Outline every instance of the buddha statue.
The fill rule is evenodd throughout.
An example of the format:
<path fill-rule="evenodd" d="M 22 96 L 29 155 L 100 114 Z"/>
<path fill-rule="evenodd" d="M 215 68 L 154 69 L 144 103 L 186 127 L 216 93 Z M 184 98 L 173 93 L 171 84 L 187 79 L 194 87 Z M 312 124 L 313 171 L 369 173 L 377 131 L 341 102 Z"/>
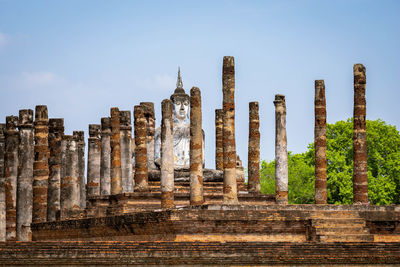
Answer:
<path fill-rule="evenodd" d="M 173 104 L 173 128 L 174 150 L 174 169 L 190 169 L 190 130 L 189 113 L 190 99 L 189 95 L 185 93 L 180 73 L 180 69 L 178 69 L 178 76 L 177 81 L 176 88 L 174 92 L 170 98 Z M 155 132 L 155 142 L 154 149 L 155 153 L 154 158 L 156 166 L 160 166 L 160 159 L 161 137 L 161 127 L 158 127 Z M 204 133 L 203 135 L 203 141 L 204 139 Z M 204 144 L 203 147 L 204 150 Z"/>

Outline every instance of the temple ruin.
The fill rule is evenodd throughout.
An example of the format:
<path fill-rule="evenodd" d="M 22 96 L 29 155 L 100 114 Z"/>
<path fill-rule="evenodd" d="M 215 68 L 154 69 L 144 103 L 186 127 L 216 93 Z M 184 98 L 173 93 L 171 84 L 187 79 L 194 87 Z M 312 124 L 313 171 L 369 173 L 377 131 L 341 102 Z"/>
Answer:
<path fill-rule="evenodd" d="M 315 80 L 315 204 L 303 205 L 288 205 L 288 159 L 286 125 L 286 96 L 276 93 L 274 103 L 261 103 L 254 101 L 249 103 L 248 178 L 246 183 L 241 162 L 236 150 L 235 127 L 235 61 L 233 57 L 224 57 L 222 69 L 222 104 L 215 112 L 215 169 L 207 169 L 204 165 L 205 134 L 202 128 L 204 100 L 201 95 L 201 89 L 194 87 L 185 92 L 179 70 L 177 85 L 173 94 L 160 103 L 142 102 L 135 105 L 132 111 L 123 111 L 116 107 L 110 107 L 110 113 L 89 126 L 89 135 L 86 141 L 83 131 L 74 131 L 72 135 L 64 134 L 64 118 L 52 118 L 45 105 L 20 110 L 18 116 L 8 115 L 0 125 L 0 264 L 76 264 L 84 262 L 94 264 L 260 264 L 400 263 L 400 209 L 399 205 L 375 206 L 369 204 L 368 197 L 366 130 L 366 70 L 362 64 L 354 64 L 354 177 L 353 181 L 354 205 L 327 205 L 326 111 L 325 85 L 323 80 Z M 260 113 L 275 108 L 275 194 L 267 195 L 261 194 L 260 177 Z M 160 127 L 156 129 L 154 105 L 161 105 Z M 40 253 L 41 249 L 46 249 L 46 256 Z M 85 157 L 85 145 L 89 148 Z"/>

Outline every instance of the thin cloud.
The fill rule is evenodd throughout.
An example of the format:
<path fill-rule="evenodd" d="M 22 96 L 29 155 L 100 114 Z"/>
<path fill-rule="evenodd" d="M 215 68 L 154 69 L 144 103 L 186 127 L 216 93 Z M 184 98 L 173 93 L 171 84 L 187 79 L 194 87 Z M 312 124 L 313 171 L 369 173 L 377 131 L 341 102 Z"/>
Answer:
<path fill-rule="evenodd" d="M 21 74 L 22 82 L 33 86 L 45 86 L 53 84 L 58 82 L 60 79 L 57 75 L 51 72 L 41 71 L 43 72 L 24 72 Z"/>
<path fill-rule="evenodd" d="M 5 47 L 7 42 L 7 38 L 6 35 L 0 32 L 0 50 Z"/>

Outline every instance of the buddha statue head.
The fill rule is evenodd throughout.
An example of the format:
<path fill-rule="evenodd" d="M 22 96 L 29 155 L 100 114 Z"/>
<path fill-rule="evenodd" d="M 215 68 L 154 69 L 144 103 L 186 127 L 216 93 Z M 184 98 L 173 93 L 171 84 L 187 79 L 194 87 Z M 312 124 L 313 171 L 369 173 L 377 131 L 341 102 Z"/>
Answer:
<path fill-rule="evenodd" d="M 176 88 L 174 92 L 171 96 L 170 98 L 173 103 L 173 118 L 175 123 L 181 123 L 185 121 L 189 116 L 189 109 L 190 99 L 189 95 L 186 94 L 183 88 L 183 85 L 182 80 L 180 74 L 180 68 L 178 68 L 178 76 L 177 81 Z"/>

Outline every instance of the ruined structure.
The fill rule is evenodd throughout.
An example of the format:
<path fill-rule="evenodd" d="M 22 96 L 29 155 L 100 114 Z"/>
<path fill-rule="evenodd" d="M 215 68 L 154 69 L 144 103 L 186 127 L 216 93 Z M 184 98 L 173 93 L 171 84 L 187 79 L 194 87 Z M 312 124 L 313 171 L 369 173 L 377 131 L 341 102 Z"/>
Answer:
<path fill-rule="evenodd" d="M 190 205 L 199 205 L 203 204 L 204 200 L 203 195 L 203 144 L 202 123 L 201 96 L 200 89 L 196 87 L 193 87 L 190 92 Z"/>
<path fill-rule="evenodd" d="M 90 124 L 89 127 L 88 151 L 87 184 L 87 197 L 97 196 L 101 195 L 100 194 L 100 185 L 101 151 L 100 128 L 102 126 L 95 124 Z"/>
<path fill-rule="evenodd" d="M 288 163 L 285 95 L 275 94 L 275 130 L 276 194 L 265 195 L 260 193 L 259 167 L 260 131 L 259 102 L 249 102 L 248 185 L 244 181 L 239 157 L 236 152 L 235 137 L 235 69 L 233 57 L 224 57 L 222 76 L 223 104 L 216 111 L 215 123 L 216 145 L 216 170 L 204 167 L 204 134 L 202 130 L 202 103 L 206 105 L 199 88 L 193 86 L 188 97 L 183 89 L 180 74 L 174 94 L 161 102 L 161 127 L 155 130 L 154 106 L 150 101 L 134 106 L 134 141 L 131 135 L 131 111 L 120 111 L 118 107 L 111 108 L 110 115 L 89 126 L 87 179 L 84 183 L 84 136 L 82 131 L 74 131 L 74 135 L 64 135 L 64 119 L 48 119 L 46 106 L 37 106 L 33 125 L 33 110 L 21 110 L 19 116 L 6 116 L 6 124 L 0 125 L 0 264 L 35 264 L 74 265 L 87 263 L 92 265 L 207 264 L 221 265 L 282 264 L 400 264 L 400 205 L 376 206 L 368 205 L 366 137 L 365 126 L 365 68 L 359 64 L 354 65 L 354 203 L 363 205 L 326 205 L 326 111 L 324 84 L 321 80 L 315 82 L 315 142 L 316 152 L 315 175 L 315 198 L 317 205 L 288 205 Z M 186 119 L 190 106 L 190 121 Z M 12 242 L 17 239 L 31 242 Z M 130 161 L 134 153 L 134 166 Z"/>
<path fill-rule="evenodd" d="M 260 143 L 259 120 L 259 102 L 249 102 L 249 130 L 248 153 L 248 191 L 251 192 L 260 193 L 261 188 L 260 183 Z"/>
<path fill-rule="evenodd" d="M 365 97 L 366 83 L 366 68 L 361 64 L 355 64 L 353 69 L 354 73 L 354 110 L 353 119 L 354 117 L 353 154 L 354 165 L 353 174 L 353 191 L 354 197 L 353 202 L 356 204 L 363 204 L 365 205 L 369 203 L 368 196 L 368 180 L 367 157 L 366 114 L 366 101 Z"/>
<path fill-rule="evenodd" d="M 285 96 L 277 94 L 279 95 L 275 95 L 275 99 L 274 103 L 275 107 L 275 135 L 276 133 L 275 142 L 275 176 L 276 198 L 276 202 L 279 204 L 288 204 L 288 162 L 287 145 L 286 122 L 286 109 Z"/>
<path fill-rule="evenodd" d="M 47 204 L 47 222 L 55 221 L 59 218 L 60 214 L 60 188 L 62 173 L 61 175 L 62 157 L 61 153 L 62 151 L 61 145 L 64 132 L 64 119 L 49 119 L 49 132 L 48 141 L 50 149 L 49 168 L 50 170 L 48 183 Z"/>
<path fill-rule="evenodd" d="M 33 207 L 32 222 L 42 222 L 46 221 L 47 215 L 47 195 L 49 171 L 49 167 L 48 162 L 50 155 L 48 144 L 48 134 L 49 130 L 48 125 L 48 113 L 47 106 L 43 105 L 39 105 L 35 107 L 35 140 L 34 155 L 33 186 Z"/>
<path fill-rule="evenodd" d="M 161 190 L 161 208 L 174 208 L 174 166 L 173 143 L 173 131 L 172 108 L 172 101 L 167 99 L 166 99 L 162 101 L 162 110 L 161 133 L 161 174 L 160 178 Z"/>
<path fill-rule="evenodd" d="M 315 125 L 314 133 L 315 143 L 315 204 L 327 204 L 327 169 L 326 146 L 326 110 L 325 89 L 324 80 L 316 80 L 315 83 Z"/>
<path fill-rule="evenodd" d="M 144 115 L 143 107 L 139 105 L 134 107 L 134 125 L 135 143 L 136 147 L 135 152 L 135 174 L 134 178 L 135 182 L 135 186 L 134 191 L 148 191 L 148 177 L 147 154 L 147 137 L 146 139 L 147 133 L 147 126 L 146 119 Z"/>
<path fill-rule="evenodd" d="M 111 189 L 110 177 L 111 165 L 111 148 L 110 144 L 111 128 L 111 122 L 109 117 L 104 117 L 106 118 L 101 118 L 101 152 L 100 175 L 100 191 L 101 195 L 110 195 Z"/>
<path fill-rule="evenodd" d="M 19 110 L 19 144 L 18 155 L 19 161 L 17 183 L 16 228 L 16 239 L 19 241 L 31 241 L 32 233 L 31 234 L 32 213 L 33 187 L 32 189 L 33 181 L 33 170 L 34 148 L 34 140 L 33 117 L 33 109 Z"/>
<path fill-rule="evenodd" d="M 224 198 L 224 204 L 238 204 L 237 194 L 236 171 L 236 154 L 235 131 L 235 104 L 234 100 L 235 86 L 235 80 L 234 57 L 224 57 L 223 62 L 222 78 L 223 102 L 223 162 L 224 184 L 223 188 Z"/>
<path fill-rule="evenodd" d="M 80 209 L 85 209 L 86 205 L 86 196 L 87 194 L 85 172 L 85 144 L 84 131 L 73 131 L 73 138 L 76 140 L 77 144 L 78 158 L 78 174 L 79 194 L 80 198 L 79 203 Z"/>
<path fill-rule="evenodd" d="M 111 194 L 116 195 L 114 194 L 119 194 L 123 192 L 122 181 L 121 159 L 120 142 L 120 113 L 118 108 L 115 107 L 111 109 L 110 113 L 111 117 L 110 121 L 111 127 L 111 138 L 110 142 L 111 152 L 111 169 L 110 173 L 111 189 Z"/>

